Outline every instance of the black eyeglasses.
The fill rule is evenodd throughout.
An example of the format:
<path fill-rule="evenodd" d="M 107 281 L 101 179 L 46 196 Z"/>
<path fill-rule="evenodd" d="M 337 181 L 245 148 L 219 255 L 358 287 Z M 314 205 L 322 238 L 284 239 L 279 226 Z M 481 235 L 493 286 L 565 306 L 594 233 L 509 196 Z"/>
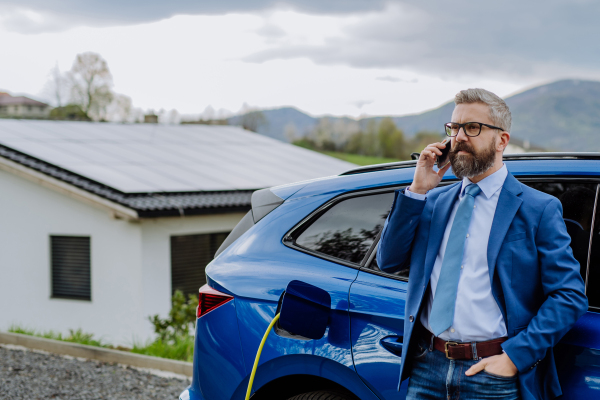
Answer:
<path fill-rule="evenodd" d="M 457 136 L 461 128 L 463 128 L 463 130 L 467 136 L 472 137 L 478 136 L 481 132 L 483 125 L 492 129 L 498 129 L 504 131 L 502 128 L 487 124 L 478 122 L 467 122 L 462 124 L 451 122 L 445 124 L 445 132 L 447 136 L 452 137 Z"/>

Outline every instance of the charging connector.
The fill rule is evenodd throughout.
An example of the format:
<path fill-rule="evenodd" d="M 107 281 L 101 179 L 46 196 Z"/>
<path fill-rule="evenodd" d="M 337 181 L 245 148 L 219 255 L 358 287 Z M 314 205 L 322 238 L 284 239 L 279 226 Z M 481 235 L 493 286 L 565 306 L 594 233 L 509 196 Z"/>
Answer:
<path fill-rule="evenodd" d="M 249 400 L 255 375 L 263 347 L 270 332 L 283 314 L 280 323 L 280 327 L 298 339 L 305 340 L 317 340 L 324 337 L 329 322 L 331 307 L 331 299 L 329 293 L 324 290 L 310 284 L 303 282 L 294 280 L 289 283 L 280 300 L 279 312 L 275 316 L 269 325 L 260 343 L 249 379 L 245 400 Z"/>
<path fill-rule="evenodd" d="M 280 315 L 281 314 L 277 314 L 271 322 L 268 327 L 262 339 L 257 352 L 251 373 L 246 394 L 245 400 L 249 400 L 251 394 L 253 382 L 263 347 L 269 334 L 273 327 L 279 319 Z"/>

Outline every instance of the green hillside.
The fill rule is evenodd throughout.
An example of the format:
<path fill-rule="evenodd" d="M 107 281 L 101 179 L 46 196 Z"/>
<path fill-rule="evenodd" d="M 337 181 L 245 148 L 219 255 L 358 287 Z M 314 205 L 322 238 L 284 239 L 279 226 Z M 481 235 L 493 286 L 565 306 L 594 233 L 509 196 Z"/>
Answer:
<path fill-rule="evenodd" d="M 513 116 L 513 125 L 512 132 L 514 136 L 551 150 L 568 151 L 600 151 L 600 86 L 600 82 L 572 80 L 563 80 L 522 92 L 506 99 Z"/>

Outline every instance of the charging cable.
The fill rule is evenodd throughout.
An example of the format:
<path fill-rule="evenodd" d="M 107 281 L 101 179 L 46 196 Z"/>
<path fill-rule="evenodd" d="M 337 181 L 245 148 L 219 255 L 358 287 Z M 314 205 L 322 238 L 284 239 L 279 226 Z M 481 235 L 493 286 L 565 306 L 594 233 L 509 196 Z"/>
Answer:
<path fill-rule="evenodd" d="M 249 400 L 256 371 L 262 351 L 264 345 L 269 334 L 275 323 L 279 320 L 280 314 L 277 314 L 271 322 L 266 331 L 262 339 L 257 352 L 254 363 L 249 380 L 248 386 L 247 388 L 245 400 Z"/>

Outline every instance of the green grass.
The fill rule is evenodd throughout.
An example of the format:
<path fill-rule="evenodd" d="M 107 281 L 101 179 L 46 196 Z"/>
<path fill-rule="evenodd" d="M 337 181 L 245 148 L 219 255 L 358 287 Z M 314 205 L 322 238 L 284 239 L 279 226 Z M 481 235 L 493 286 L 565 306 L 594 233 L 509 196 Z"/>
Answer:
<path fill-rule="evenodd" d="M 401 161 L 393 158 L 376 157 L 374 156 L 368 156 L 353 154 L 337 152 L 329 151 L 322 151 L 322 153 L 342 160 L 356 164 L 362 166 L 368 165 L 385 163 Z"/>
<path fill-rule="evenodd" d="M 100 340 L 94 339 L 93 334 L 89 333 L 84 333 L 81 329 L 75 330 L 69 330 L 69 335 L 65 335 L 50 330 L 45 332 L 37 331 L 14 325 L 9 328 L 9 332 L 23 334 L 50 339 L 99 347 L 115 349 L 123 351 L 130 351 L 134 353 L 177 360 L 193 362 L 194 336 L 187 336 L 176 340 L 174 344 L 166 343 L 159 339 L 153 341 L 149 341 L 144 344 L 134 343 L 133 349 L 131 349 L 119 346 L 115 347 Z"/>
<path fill-rule="evenodd" d="M 173 344 L 163 342 L 160 338 L 142 345 L 135 344 L 131 351 L 134 353 L 152 356 L 172 359 L 191 362 L 193 361 L 194 337 L 189 335 L 179 339 Z"/>
<path fill-rule="evenodd" d="M 13 325 L 9 328 L 9 332 L 23 334 L 45 338 L 93 346 L 102 347 L 113 347 L 108 344 L 93 338 L 93 334 L 85 333 L 80 329 L 76 330 L 69 330 L 69 336 L 63 336 L 62 333 L 58 333 L 51 330 L 44 332 L 38 332 L 34 330 Z"/>

